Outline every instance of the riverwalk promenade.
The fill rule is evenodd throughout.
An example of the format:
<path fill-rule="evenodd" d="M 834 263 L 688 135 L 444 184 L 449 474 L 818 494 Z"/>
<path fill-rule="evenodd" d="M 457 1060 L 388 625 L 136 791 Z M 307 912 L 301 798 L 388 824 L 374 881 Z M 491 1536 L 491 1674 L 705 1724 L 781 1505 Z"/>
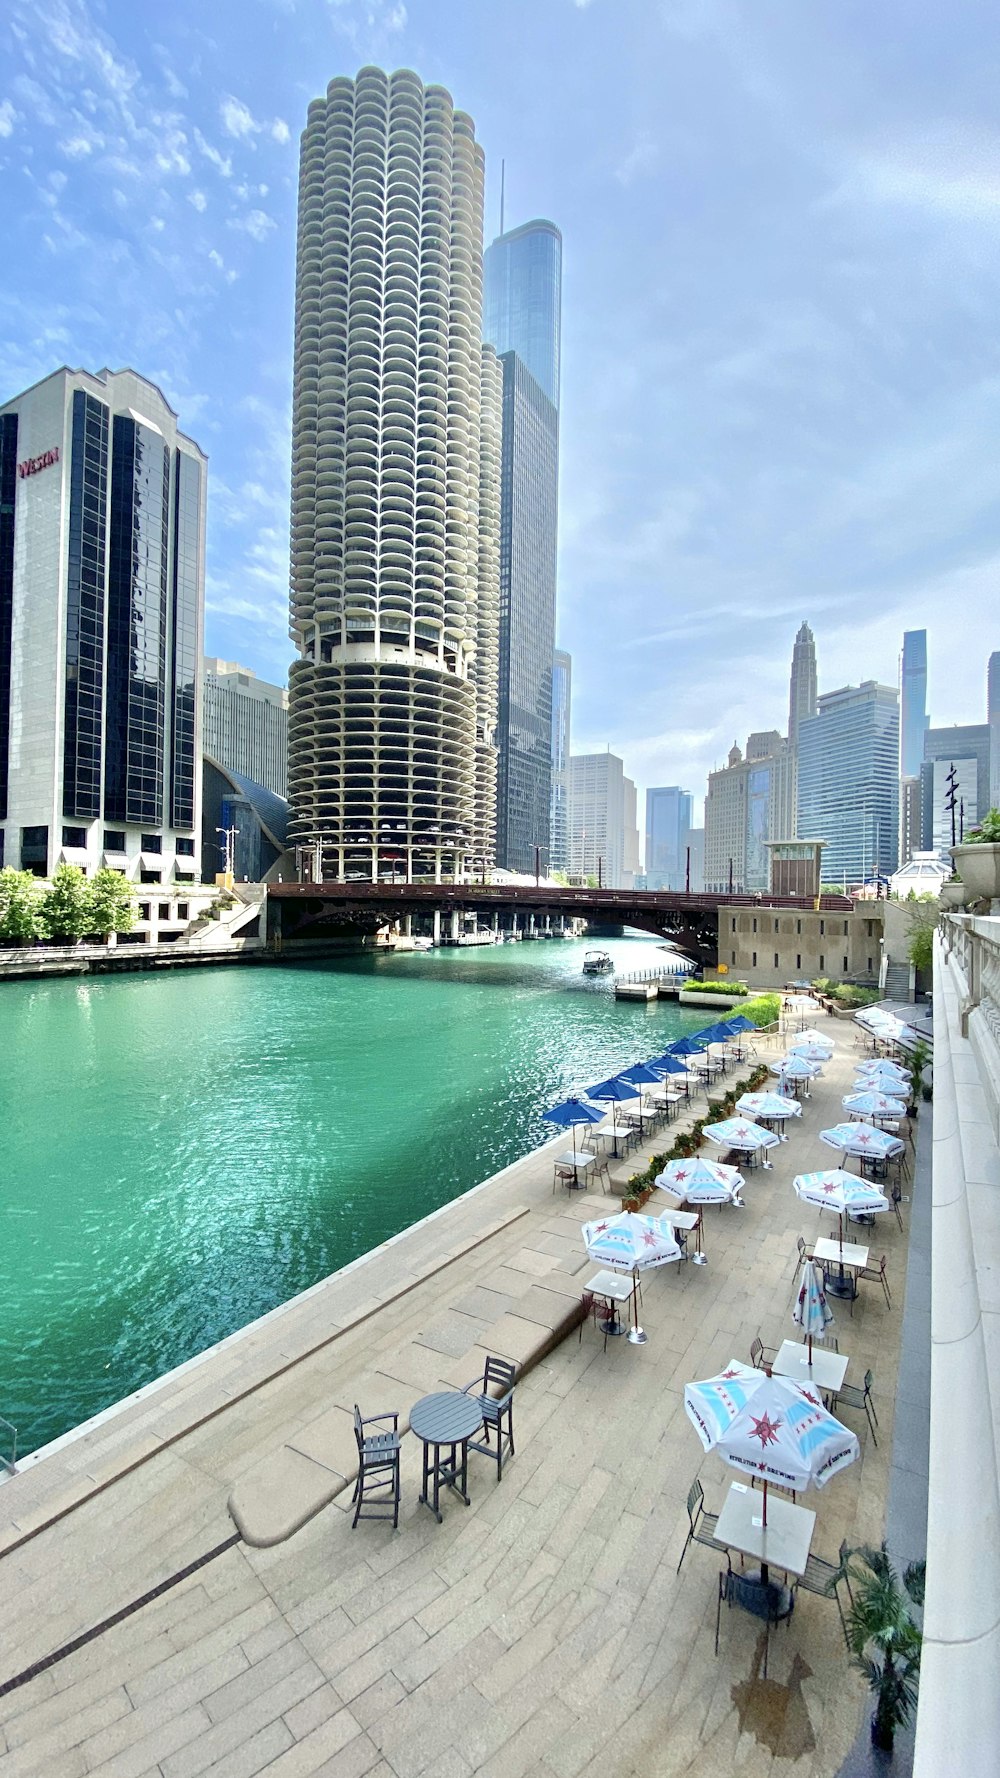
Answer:
<path fill-rule="evenodd" d="M 833 1163 L 816 1132 L 837 1120 L 853 1075 L 855 1026 L 826 1020 L 837 1051 L 769 1169 L 748 1176 L 744 1211 L 706 1212 L 707 1266 L 670 1266 L 644 1280 L 644 1347 L 574 1327 L 581 1288 L 594 1269 L 582 1250 L 580 1223 L 618 1205 L 605 1196 L 551 1191 L 556 1141 L 65 1441 L 0 1487 L 0 1778 L 213 1776 L 432 1778 L 727 1773 L 836 1774 L 857 1733 L 864 1686 L 848 1666 L 834 1602 L 801 1594 L 790 1625 L 772 1633 L 766 1680 L 760 1622 L 724 1610 L 718 1659 L 713 1653 L 719 1556 L 694 1545 L 678 1577 L 690 1482 L 700 1475 L 709 1509 L 719 1510 L 732 1475 L 703 1451 L 683 1409 L 683 1384 L 747 1357 L 755 1333 L 772 1347 L 796 1333 L 790 1319 L 796 1235 L 829 1233 L 828 1223 L 794 1197 L 792 1175 Z M 419 1503 L 420 1445 L 404 1437 L 401 1525 L 350 1522 L 354 1409 L 407 1413 L 417 1396 L 473 1378 L 487 1349 L 531 1364 L 515 1393 L 515 1453 L 498 1484 L 493 1463 L 470 1458 L 470 1507 L 447 1494 L 440 1526 Z M 836 1333 L 853 1382 L 874 1369 L 879 1445 L 856 1414 L 862 1459 L 806 1503 L 818 1513 L 813 1551 L 835 1560 L 840 1541 L 879 1541 L 885 1524 L 906 1264 L 905 1229 L 884 1216 L 872 1236 L 873 1253 L 887 1252 L 894 1306 L 866 1285 L 853 1308 L 836 1303 Z"/>

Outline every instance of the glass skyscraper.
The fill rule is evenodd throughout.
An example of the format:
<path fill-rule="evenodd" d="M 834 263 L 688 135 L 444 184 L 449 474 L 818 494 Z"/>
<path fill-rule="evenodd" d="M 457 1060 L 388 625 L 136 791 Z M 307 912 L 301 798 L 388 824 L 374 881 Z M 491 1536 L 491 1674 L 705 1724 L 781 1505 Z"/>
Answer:
<path fill-rule="evenodd" d="M 645 846 L 645 873 L 648 890 L 684 890 L 686 873 L 686 835 L 692 824 L 693 797 L 676 786 L 648 788 L 646 794 Z"/>
<path fill-rule="evenodd" d="M 554 654 L 552 688 L 552 725 L 550 853 L 550 868 L 566 872 L 569 867 L 569 814 L 568 807 L 569 785 L 568 775 L 571 741 L 572 658 L 566 651 L 556 649 Z"/>
<path fill-rule="evenodd" d="M 503 410 L 500 524 L 500 605 L 497 828 L 497 864 L 526 873 L 535 869 L 537 847 L 542 868 L 549 866 L 552 764 L 552 678 L 555 641 L 558 460 L 558 413 L 518 354 L 503 354 Z"/>
<path fill-rule="evenodd" d="M 900 776 L 911 779 L 919 774 L 924 755 L 924 736 L 928 727 L 927 704 L 927 634 L 925 630 L 904 632 L 900 669 Z"/>
<path fill-rule="evenodd" d="M 514 350 L 554 407 L 559 407 L 562 237 L 559 230 L 548 220 L 533 220 L 499 236 L 484 253 L 484 339 L 494 346 L 499 356 Z"/>
<path fill-rule="evenodd" d="M 899 705 L 897 688 L 866 681 L 858 687 L 845 687 L 820 697 L 816 715 L 800 723 L 798 735 L 798 838 L 825 840 L 823 870 L 826 880 L 858 885 L 878 872 L 884 877 L 897 868 L 899 765 Z"/>

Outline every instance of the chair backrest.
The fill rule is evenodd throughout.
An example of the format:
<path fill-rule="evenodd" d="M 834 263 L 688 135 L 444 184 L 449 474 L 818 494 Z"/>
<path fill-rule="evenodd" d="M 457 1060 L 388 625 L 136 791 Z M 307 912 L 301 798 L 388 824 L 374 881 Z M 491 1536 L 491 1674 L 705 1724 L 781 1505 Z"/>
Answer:
<path fill-rule="evenodd" d="M 696 1479 L 691 1485 L 687 1498 L 687 1510 L 692 1531 L 694 1530 L 704 1497 L 704 1493 L 700 1481 Z"/>
<path fill-rule="evenodd" d="M 356 1403 L 354 1406 L 354 1429 L 359 1455 L 363 1453 L 364 1439 L 363 1421 L 359 1407 Z"/>
<path fill-rule="evenodd" d="M 500 1393 L 505 1394 L 514 1386 L 516 1374 L 516 1365 L 499 1357 L 487 1356 L 484 1372 L 484 1394 L 490 1393 L 491 1385 L 499 1385 Z"/>
<path fill-rule="evenodd" d="M 807 1244 L 804 1238 L 800 1234 L 797 1238 L 797 1247 L 800 1260 L 804 1261 L 807 1250 Z"/>
<path fill-rule="evenodd" d="M 596 1300 L 594 1293 L 585 1290 L 582 1294 L 581 1301 L 584 1320 L 593 1314 Z"/>
<path fill-rule="evenodd" d="M 887 1263 L 887 1258 L 884 1253 L 880 1258 L 879 1265 L 879 1269 L 882 1276 L 884 1277 L 886 1273 Z"/>
<path fill-rule="evenodd" d="M 750 1349 L 750 1355 L 752 1364 L 756 1367 L 763 1355 L 764 1349 L 763 1344 L 759 1336 L 755 1336 L 751 1342 Z"/>
<path fill-rule="evenodd" d="M 871 1369 L 867 1369 L 865 1374 L 864 1381 L 864 1390 L 865 1394 L 870 1394 L 873 1386 L 873 1373 Z"/>

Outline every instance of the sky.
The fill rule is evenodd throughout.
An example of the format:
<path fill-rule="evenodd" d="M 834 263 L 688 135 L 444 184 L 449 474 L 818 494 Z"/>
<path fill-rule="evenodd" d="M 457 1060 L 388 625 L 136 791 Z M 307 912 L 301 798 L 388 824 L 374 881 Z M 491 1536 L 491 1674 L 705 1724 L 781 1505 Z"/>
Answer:
<path fill-rule="evenodd" d="M 574 655 L 573 750 L 613 748 L 640 786 L 675 782 L 701 796 L 707 774 L 750 729 L 785 728 L 791 643 L 803 618 L 816 632 L 820 692 L 868 677 L 895 684 L 903 628 L 928 628 L 930 711 L 935 724 L 985 720 L 986 656 L 1000 645 L 1000 518 L 996 443 L 1000 410 L 1000 14 L 992 0 L 949 8 L 898 0 L 606 0 L 211 0 L 177 0 L 159 9 L 120 0 L 6 0 L 0 19 L 0 401 L 60 366 L 134 368 L 157 384 L 210 458 L 206 649 L 283 683 L 287 675 L 288 493 L 298 138 L 310 98 L 367 62 L 413 68 L 472 114 L 487 157 L 487 241 L 498 228 L 500 159 L 506 159 L 506 223 L 550 216 L 565 238 L 558 641 Z"/>

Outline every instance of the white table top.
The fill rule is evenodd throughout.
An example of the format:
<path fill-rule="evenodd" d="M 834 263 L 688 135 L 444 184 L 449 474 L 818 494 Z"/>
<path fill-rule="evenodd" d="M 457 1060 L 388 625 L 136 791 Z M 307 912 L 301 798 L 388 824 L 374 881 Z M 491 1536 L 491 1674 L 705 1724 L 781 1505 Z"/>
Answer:
<path fill-rule="evenodd" d="M 762 1523 L 763 1493 L 741 1482 L 733 1482 L 718 1520 L 716 1538 L 728 1547 L 788 1572 L 801 1576 L 806 1567 L 816 1516 L 815 1512 L 799 1507 L 769 1490 L 767 1505 L 768 1524 L 765 1530 Z"/>
<path fill-rule="evenodd" d="M 602 1269 L 586 1282 L 583 1288 L 593 1294 L 617 1301 L 625 1301 L 632 1296 L 633 1289 L 633 1280 L 631 1274 L 618 1274 Z"/>
<path fill-rule="evenodd" d="M 842 1246 L 837 1239 L 821 1238 L 814 1243 L 814 1259 L 828 1265 L 843 1263 L 844 1267 L 862 1269 L 868 1265 L 869 1247 L 846 1242 Z"/>
<path fill-rule="evenodd" d="M 594 1154 L 579 1150 L 575 1155 L 570 1151 L 559 1156 L 555 1164 L 563 1166 L 574 1166 L 579 1172 L 595 1164 L 597 1158 Z"/>
<path fill-rule="evenodd" d="M 690 1231 L 696 1227 L 700 1219 L 699 1214 L 672 1209 L 666 1209 L 654 1212 L 658 1219 L 672 1227 Z"/>
<path fill-rule="evenodd" d="M 802 1383 L 812 1383 L 816 1388 L 837 1392 L 843 1385 L 849 1360 L 848 1355 L 835 1352 L 825 1348 L 814 1347 L 811 1366 L 808 1362 L 808 1347 L 805 1341 L 785 1340 L 771 1366 L 772 1372 Z"/>

